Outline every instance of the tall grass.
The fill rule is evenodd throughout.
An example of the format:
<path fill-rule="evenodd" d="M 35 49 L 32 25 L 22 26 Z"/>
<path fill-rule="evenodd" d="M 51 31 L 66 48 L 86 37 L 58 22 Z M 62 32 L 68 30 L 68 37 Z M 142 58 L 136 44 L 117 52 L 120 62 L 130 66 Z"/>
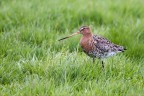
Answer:
<path fill-rule="evenodd" d="M 116 96 L 126 95 L 131 96 L 142 96 L 144 93 L 144 53 L 144 31 L 143 27 L 144 23 L 144 10 L 143 6 L 144 2 L 141 0 L 93 0 L 89 1 L 85 0 L 76 0 L 78 1 L 70 0 L 4 0 L 0 2 L 0 96 L 9 96 L 13 95 L 20 96 L 28 95 L 29 96 L 33 96 L 37 95 L 44 96 L 50 95 L 55 96 L 79 95 L 90 96 L 100 95 L 101 96 L 105 95 Z M 128 50 L 126 52 L 105 60 L 105 69 L 102 71 L 101 64 L 98 59 L 94 65 L 91 59 L 82 52 L 79 45 L 79 41 L 81 36 L 77 36 L 61 42 L 56 41 L 59 39 L 78 30 L 81 25 L 86 25 L 90 26 L 94 34 L 97 34 L 107 38 L 113 42 L 117 44 L 125 46 Z"/>

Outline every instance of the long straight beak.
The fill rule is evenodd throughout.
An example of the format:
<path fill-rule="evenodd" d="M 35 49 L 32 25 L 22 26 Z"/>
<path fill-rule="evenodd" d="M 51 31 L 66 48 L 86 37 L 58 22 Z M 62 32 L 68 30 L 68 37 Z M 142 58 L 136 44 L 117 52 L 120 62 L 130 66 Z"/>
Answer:
<path fill-rule="evenodd" d="M 79 32 L 75 32 L 77 33 L 74 33 L 70 35 L 65 37 L 58 40 L 59 41 L 63 40 L 76 35 L 81 33 Z"/>

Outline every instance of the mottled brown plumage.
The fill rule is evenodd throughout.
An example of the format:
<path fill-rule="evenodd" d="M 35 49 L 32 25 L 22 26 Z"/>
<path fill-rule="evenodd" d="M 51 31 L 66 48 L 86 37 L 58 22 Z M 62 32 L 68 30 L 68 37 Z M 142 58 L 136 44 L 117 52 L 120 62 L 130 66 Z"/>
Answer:
<path fill-rule="evenodd" d="M 120 52 L 122 52 L 126 49 L 122 46 L 114 44 L 108 40 L 102 37 L 97 35 L 93 35 L 91 32 L 90 28 L 87 26 L 83 26 L 78 30 L 80 31 L 64 38 L 60 39 L 61 40 L 65 39 L 78 34 L 82 34 L 82 37 L 80 41 L 80 45 L 82 48 L 84 52 L 85 53 L 89 56 L 93 58 L 93 63 L 94 61 L 94 59 L 97 58 L 102 60 L 103 59 L 114 55 Z M 102 67 L 104 67 L 103 60 L 102 62 Z"/>

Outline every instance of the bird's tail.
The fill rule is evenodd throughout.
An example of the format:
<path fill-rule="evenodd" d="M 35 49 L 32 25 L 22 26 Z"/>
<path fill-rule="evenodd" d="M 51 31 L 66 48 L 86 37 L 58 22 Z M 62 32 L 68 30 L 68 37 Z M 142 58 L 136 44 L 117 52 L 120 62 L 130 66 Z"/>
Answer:
<path fill-rule="evenodd" d="M 119 46 L 118 51 L 124 52 L 124 51 L 128 49 L 122 46 Z"/>

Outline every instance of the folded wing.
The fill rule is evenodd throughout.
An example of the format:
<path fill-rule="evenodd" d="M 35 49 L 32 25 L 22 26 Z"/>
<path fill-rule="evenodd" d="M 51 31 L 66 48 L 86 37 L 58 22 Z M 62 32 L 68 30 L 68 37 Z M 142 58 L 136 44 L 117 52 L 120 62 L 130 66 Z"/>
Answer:
<path fill-rule="evenodd" d="M 102 50 L 100 51 L 106 53 L 109 52 L 107 53 L 112 52 L 116 52 L 114 53 L 122 52 L 126 49 L 122 46 L 114 44 L 110 41 L 102 37 L 97 35 L 93 35 L 93 39 L 98 43 L 95 43 L 96 48 L 98 48 L 100 50 Z"/>

